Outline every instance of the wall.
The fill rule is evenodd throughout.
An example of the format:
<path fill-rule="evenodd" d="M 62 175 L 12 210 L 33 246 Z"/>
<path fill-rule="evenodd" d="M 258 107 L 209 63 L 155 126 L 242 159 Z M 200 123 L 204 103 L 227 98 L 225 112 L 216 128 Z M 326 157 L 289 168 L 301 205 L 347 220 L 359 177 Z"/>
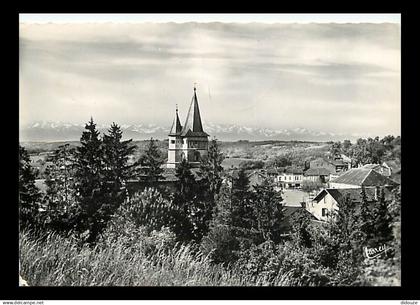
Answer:
<path fill-rule="evenodd" d="M 340 189 L 353 188 L 360 188 L 360 186 L 356 185 L 347 184 L 339 183 L 329 182 L 329 187 L 332 188 Z"/>
<path fill-rule="evenodd" d="M 327 212 L 330 213 L 334 210 L 338 210 L 338 206 L 337 203 L 333 197 L 328 193 L 327 194 L 327 195 L 318 202 L 314 201 L 310 202 L 307 203 L 306 209 L 312 214 L 319 220 L 326 221 L 328 220 L 328 217 L 324 216 L 322 216 L 322 209 L 325 208 L 329 211 Z"/>

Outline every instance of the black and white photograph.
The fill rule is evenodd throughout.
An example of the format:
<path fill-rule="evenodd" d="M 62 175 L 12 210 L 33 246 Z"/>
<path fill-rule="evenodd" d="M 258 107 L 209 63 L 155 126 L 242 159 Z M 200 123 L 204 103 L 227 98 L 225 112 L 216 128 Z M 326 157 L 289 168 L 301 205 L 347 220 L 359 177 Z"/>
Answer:
<path fill-rule="evenodd" d="M 401 286 L 401 14 L 19 14 L 19 237 L 19 287 L 68 286 L 267 286 L 284 287 Z"/>

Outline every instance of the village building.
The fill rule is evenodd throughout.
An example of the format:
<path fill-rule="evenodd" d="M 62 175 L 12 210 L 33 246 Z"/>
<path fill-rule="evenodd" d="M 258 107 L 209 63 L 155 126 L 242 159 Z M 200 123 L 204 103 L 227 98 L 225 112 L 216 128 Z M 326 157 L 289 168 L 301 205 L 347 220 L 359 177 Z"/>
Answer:
<path fill-rule="evenodd" d="M 300 188 L 302 184 L 303 180 L 303 169 L 295 167 L 286 167 L 282 172 L 278 172 L 277 178 L 275 180 L 276 184 L 284 188 Z"/>
<path fill-rule="evenodd" d="M 391 170 L 390 168 L 380 164 L 367 164 L 361 167 L 368 169 L 371 169 L 384 176 L 389 177 L 391 176 Z"/>
<path fill-rule="evenodd" d="M 399 183 L 401 183 L 401 163 L 396 160 L 391 160 L 393 161 L 387 161 L 382 163 L 383 166 L 389 169 L 389 170 L 391 174 L 389 178 Z"/>
<path fill-rule="evenodd" d="M 333 159 L 318 158 L 309 162 L 309 168 L 322 168 L 326 169 L 330 172 L 330 176 L 329 179 L 333 179 L 337 177 L 342 173 L 350 169 L 351 167 L 351 162 L 344 161 L 343 158 L 339 157 L 339 158 L 335 157 L 337 158 Z"/>
<path fill-rule="evenodd" d="M 184 158 L 186 159 L 193 168 L 199 166 L 201 158 L 207 155 L 208 147 L 208 134 L 204 132 L 202 124 L 196 91 L 194 86 L 194 92 L 185 122 L 184 126 L 180 125 L 180 120 L 178 114 L 178 109 L 176 108 L 175 116 L 169 136 L 168 141 L 169 142 L 167 168 L 176 168 Z"/>
<path fill-rule="evenodd" d="M 374 170 L 369 168 L 361 168 L 353 168 L 334 179 L 329 181 L 329 187 L 338 189 L 355 188 L 374 186 L 394 187 L 399 184 L 387 177 L 380 174 Z"/>
<path fill-rule="evenodd" d="M 334 212 L 338 210 L 340 205 L 345 204 L 347 197 L 359 206 L 364 203 L 363 202 L 361 193 L 363 188 L 336 189 L 328 188 L 318 193 L 318 195 L 310 202 L 306 203 L 306 209 L 317 219 L 321 221 L 328 221 Z M 378 199 L 381 193 L 380 193 L 382 189 L 377 187 L 366 187 L 365 190 L 368 205 L 369 204 L 374 204 Z M 391 193 L 388 189 L 384 188 L 385 200 L 391 200 Z"/>
<path fill-rule="evenodd" d="M 331 173 L 328 169 L 320 167 L 321 168 L 310 168 L 308 169 L 304 172 L 303 181 L 309 181 L 317 183 L 326 183 L 329 181 Z"/>

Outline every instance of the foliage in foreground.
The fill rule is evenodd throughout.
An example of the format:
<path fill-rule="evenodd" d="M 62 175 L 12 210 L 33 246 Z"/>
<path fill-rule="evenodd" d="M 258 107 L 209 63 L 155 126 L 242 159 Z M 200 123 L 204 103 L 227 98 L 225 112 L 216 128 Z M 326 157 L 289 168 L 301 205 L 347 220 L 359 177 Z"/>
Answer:
<path fill-rule="evenodd" d="M 79 248 L 77 241 L 70 236 L 66 238 L 52 233 L 44 240 L 32 240 L 27 232 L 20 233 L 21 274 L 31 286 L 174 286 L 204 285 L 208 286 L 219 285 L 230 286 L 258 284 L 260 279 L 242 275 L 238 272 L 229 271 L 218 265 L 210 264 L 209 259 L 198 252 L 192 250 L 192 245 L 180 245 L 172 246 L 162 243 L 162 237 L 166 232 L 153 232 L 149 235 L 143 232 L 144 241 L 134 247 L 128 236 L 121 236 L 111 242 L 102 241 L 92 248 L 85 244 Z M 150 252 L 151 245 L 155 250 Z"/>

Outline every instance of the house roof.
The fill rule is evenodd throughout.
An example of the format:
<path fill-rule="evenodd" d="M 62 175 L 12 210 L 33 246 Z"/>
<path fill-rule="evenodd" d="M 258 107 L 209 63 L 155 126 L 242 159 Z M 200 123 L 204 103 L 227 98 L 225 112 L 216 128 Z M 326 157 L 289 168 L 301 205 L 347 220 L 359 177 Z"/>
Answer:
<path fill-rule="evenodd" d="M 362 167 L 364 168 L 371 169 L 376 169 L 382 166 L 383 165 L 377 164 L 366 164 Z"/>
<path fill-rule="evenodd" d="M 391 160 L 393 161 L 387 161 L 383 162 L 384 167 L 385 166 L 388 166 L 391 170 L 392 173 L 399 173 L 401 170 L 401 163 Z"/>
<path fill-rule="evenodd" d="M 203 131 L 203 130 L 200 113 L 197 96 L 196 93 L 196 89 L 194 86 L 194 92 L 188 112 L 185 123 L 183 127 L 181 132 L 181 136 L 195 136 L 200 137 L 205 136 L 209 136 L 208 134 Z"/>
<path fill-rule="evenodd" d="M 347 171 L 330 182 L 334 183 L 338 183 L 354 185 L 363 186 L 377 186 L 394 185 L 398 185 L 398 183 L 382 175 L 371 169 L 365 168 L 354 168 Z"/>
<path fill-rule="evenodd" d="M 286 167 L 285 169 L 285 173 L 294 174 L 303 174 L 303 169 L 295 167 Z"/>
<path fill-rule="evenodd" d="M 305 212 L 311 219 L 312 220 L 316 220 L 316 217 L 314 216 L 308 211 L 304 208 L 299 206 L 283 206 L 282 212 L 283 214 L 283 218 L 280 227 L 282 230 L 289 231 L 292 227 L 292 222 L 291 224 L 292 217 L 296 212 L 300 210 Z"/>
<path fill-rule="evenodd" d="M 331 174 L 330 170 L 329 170 L 325 168 L 319 167 L 321 168 L 309 168 L 309 169 L 305 171 L 304 175 L 307 176 L 326 176 Z"/>
<path fill-rule="evenodd" d="M 353 189 L 337 189 L 329 188 L 321 191 L 313 200 L 315 201 L 319 201 L 329 193 L 338 203 L 344 203 L 345 198 L 349 197 L 352 201 L 358 203 L 362 202 L 362 198 L 361 194 L 362 188 Z M 377 187 L 366 187 L 365 190 L 366 196 L 368 201 L 370 202 L 375 200 L 375 194 L 377 191 Z M 385 199 L 388 200 L 390 199 L 391 193 L 388 189 L 384 188 L 385 195 Z"/>

